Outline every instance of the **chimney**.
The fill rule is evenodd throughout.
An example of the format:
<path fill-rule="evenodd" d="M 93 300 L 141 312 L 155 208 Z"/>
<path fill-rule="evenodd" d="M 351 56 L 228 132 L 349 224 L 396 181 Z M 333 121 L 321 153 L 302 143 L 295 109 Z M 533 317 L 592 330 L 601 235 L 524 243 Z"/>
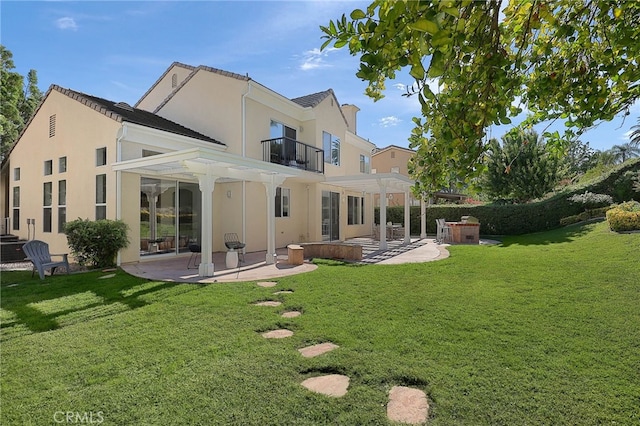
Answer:
<path fill-rule="evenodd" d="M 357 106 L 349 104 L 342 104 L 341 108 L 347 120 L 348 130 L 357 135 L 357 113 L 360 109 Z"/>

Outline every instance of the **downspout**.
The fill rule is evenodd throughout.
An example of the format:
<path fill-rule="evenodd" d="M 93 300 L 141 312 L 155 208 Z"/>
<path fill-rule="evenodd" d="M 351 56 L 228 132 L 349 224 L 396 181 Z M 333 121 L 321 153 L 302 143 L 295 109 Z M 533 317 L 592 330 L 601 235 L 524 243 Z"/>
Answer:
<path fill-rule="evenodd" d="M 118 170 L 116 173 L 116 219 L 121 220 L 122 218 L 122 179 L 121 177 L 122 171 Z M 122 159 L 122 140 L 126 137 L 127 133 L 127 129 L 123 123 L 118 133 L 119 134 L 116 140 L 116 163 L 119 163 Z M 121 265 L 121 251 L 119 250 L 117 254 L 116 264 L 119 266 Z"/>
<path fill-rule="evenodd" d="M 242 157 L 246 157 L 246 97 L 250 94 L 251 90 L 251 80 L 247 80 L 247 90 L 242 96 L 242 132 L 241 151 Z M 246 182 L 244 179 L 242 182 L 242 239 L 245 244 L 247 240 L 246 233 Z M 243 252 L 244 254 L 247 248 L 243 248 Z"/>

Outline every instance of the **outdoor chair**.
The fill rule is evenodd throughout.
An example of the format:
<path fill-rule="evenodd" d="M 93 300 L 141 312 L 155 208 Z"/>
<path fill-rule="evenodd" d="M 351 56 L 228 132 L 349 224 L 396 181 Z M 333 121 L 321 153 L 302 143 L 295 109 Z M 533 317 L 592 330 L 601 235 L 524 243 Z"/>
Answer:
<path fill-rule="evenodd" d="M 241 250 L 245 248 L 246 244 L 242 243 L 239 239 L 237 233 L 225 233 L 224 238 L 225 242 L 225 246 L 230 250 L 238 250 L 240 255 L 242 256 L 242 260 L 244 263 L 244 254 Z"/>
<path fill-rule="evenodd" d="M 27 259 L 33 263 L 32 278 L 36 270 L 37 270 L 42 281 L 45 277 L 45 270 L 49 269 L 53 275 L 57 267 L 64 267 L 67 274 L 70 272 L 68 260 L 68 254 L 50 254 L 48 244 L 39 240 L 31 240 L 24 244 L 22 248 L 23 252 L 27 255 Z M 51 256 L 57 256 L 62 257 L 62 261 L 52 261 Z"/>
<path fill-rule="evenodd" d="M 197 262 L 197 258 L 201 253 L 201 246 L 197 244 L 189 244 L 188 248 L 191 253 L 191 255 L 188 262 L 187 269 L 197 269 L 199 265 Z"/>
<path fill-rule="evenodd" d="M 436 239 L 436 243 L 441 244 L 451 240 L 451 227 L 446 224 L 446 220 L 444 218 L 440 219 L 436 219 L 437 226 Z"/>

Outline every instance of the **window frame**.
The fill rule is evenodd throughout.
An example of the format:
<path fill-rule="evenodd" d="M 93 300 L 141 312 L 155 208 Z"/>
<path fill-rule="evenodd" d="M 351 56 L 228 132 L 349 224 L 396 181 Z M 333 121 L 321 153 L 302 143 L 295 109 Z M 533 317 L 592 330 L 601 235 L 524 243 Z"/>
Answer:
<path fill-rule="evenodd" d="M 323 130 L 323 134 L 322 138 L 324 154 L 324 162 L 331 165 L 340 166 L 341 160 L 341 141 L 339 137 Z"/>
<path fill-rule="evenodd" d="M 51 159 L 47 160 L 45 160 L 43 164 L 43 175 L 45 176 L 49 176 L 53 174 L 53 163 Z"/>
<path fill-rule="evenodd" d="M 282 218 L 286 218 L 291 217 L 291 192 L 290 188 L 278 187 L 276 188 L 275 203 L 275 217 Z"/>
<path fill-rule="evenodd" d="M 96 167 L 106 166 L 107 162 L 107 149 L 106 147 L 96 148 Z"/>
<path fill-rule="evenodd" d="M 20 230 L 20 211 L 21 195 L 20 186 L 14 186 L 12 193 L 12 229 L 18 231 L 16 230 Z"/>
<path fill-rule="evenodd" d="M 43 233 L 52 233 L 52 216 L 53 194 L 53 182 L 44 182 L 43 185 Z"/>
<path fill-rule="evenodd" d="M 347 198 L 347 225 L 365 225 L 364 214 L 364 197 L 348 195 Z"/>
<path fill-rule="evenodd" d="M 67 156 L 63 156 L 58 158 L 58 172 L 61 173 L 66 173 L 67 171 Z"/>
<path fill-rule="evenodd" d="M 106 219 L 106 204 L 107 194 L 107 174 L 97 174 L 95 181 L 95 214 L 96 220 Z"/>
<path fill-rule="evenodd" d="M 64 229 L 66 224 L 66 180 L 59 180 L 58 183 L 58 233 L 64 233 Z"/>

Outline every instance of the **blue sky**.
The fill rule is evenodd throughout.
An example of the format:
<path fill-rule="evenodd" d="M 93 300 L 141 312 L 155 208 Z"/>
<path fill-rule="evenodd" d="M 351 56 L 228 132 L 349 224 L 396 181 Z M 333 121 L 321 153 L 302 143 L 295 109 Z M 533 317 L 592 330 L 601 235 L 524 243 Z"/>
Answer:
<path fill-rule="evenodd" d="M 112 100 L 134 104 L 169 66 L 174 61 L 196 66 L 205 65 L 249 76 L 261 84 L 287 97 L 292 98 L 332 88 L 340 102 L 354 104 L 361 109 L 358 115 L 358 134 L 381 147 L 392 145 L 407 146 L 412 124 L 411 118 L 420 114 L 418 99 L 402 97 L 403 87 L 413 82 L 407 73 L 400 73 L 396 81 L 387 83 L 386 98 L 375 103 L 363 94 L 366 85 L 355 76 L 358 66 L 357 58 L 351 57 L 346 49 L 318 51 L 322 43 L 320 27 L 356 8 L 365 8 L 370 2 L 350 1 L 93 1 L 70 2 L 4 1 L 0 2 L 0 41 L 12 53 L 16 71 L 25 76 L 30 69 L 36 69 L 42 92 L 53 84 Z M 589 131 L 580 139 L 596 149 L 603 150 L 626 141 L 629 130 L 640 114 L 640 105 L 636 104 L 624 123 L 619 119 Z M 505 130 L 495 129 L 491 136 L 500 137 Z"/>

